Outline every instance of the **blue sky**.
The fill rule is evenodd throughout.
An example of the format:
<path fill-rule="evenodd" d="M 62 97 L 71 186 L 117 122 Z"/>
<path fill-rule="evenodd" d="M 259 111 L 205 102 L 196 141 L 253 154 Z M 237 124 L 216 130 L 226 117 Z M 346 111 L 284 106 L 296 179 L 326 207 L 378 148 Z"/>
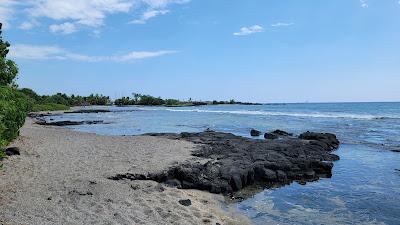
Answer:
<path fill-rule="evenodd" d="M 92 93 L 100 93 L 114 97 L 126 96 L 133 92 L 137 92 L 170 98 L 186 99 L 190 97 L 197 100 L 230 99 L 259 102 L 306 102 L 365 101 L 400 101 L 400 2 L 396 0 L 248 0 L 86 0 L 79 1 L 66 0 L 0 0 L 0 19 L 5 25 L 4 37 L 12 43 L 11 56 L 20 66 L 19 83 L 21 87 L 29 87 L 42 94 L 60 92 L 85 95 Z"/>

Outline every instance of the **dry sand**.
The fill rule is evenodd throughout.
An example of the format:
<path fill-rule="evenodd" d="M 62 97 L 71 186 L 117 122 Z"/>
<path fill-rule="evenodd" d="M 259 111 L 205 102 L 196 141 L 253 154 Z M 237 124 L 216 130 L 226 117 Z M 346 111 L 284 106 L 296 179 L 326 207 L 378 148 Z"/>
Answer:
<path fill-rule="evenodd" d="M 11 146 L 20 147 L 21 155 L 12 157 L 3 161 L 4 167 L 0 172 L 0 224 L 35 224 L 39 225 L 54 224 L 171 224 L 250 224 L 247 219 L 230 211 L 222 210 L 221 205 L 224 200 L 224 196 L 193 190 L 181 190 L 169 187 L 150 181 L 114 181 L 106 178 L 119 173 L 152 173 L 167 169 L 172 164 L 192 159 L 191 152 L 196 146 L 189 142 L 144 136 L 127 137 L 117 136 L 102 136 L 94 134 L 77 132 L 63 128 L 53 127 L 45 127 L 34 124 L 32 119 L 28 118 L 25 125 L 21 130 L 21 135 Z M 193 202 L 191 206 L 182 206 L 178 201 L 183 199 L 189 199 Z"/>

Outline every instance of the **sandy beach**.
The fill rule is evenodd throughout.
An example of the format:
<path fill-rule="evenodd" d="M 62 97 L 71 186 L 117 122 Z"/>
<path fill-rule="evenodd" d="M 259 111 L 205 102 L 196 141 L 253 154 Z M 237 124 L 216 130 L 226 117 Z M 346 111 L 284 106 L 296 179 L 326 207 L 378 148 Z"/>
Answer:
<path fill-rule="evenodd" d="M 21 130 L 20 137 L 10 145 L 20 148 L 21 155 L 11 157 L 3 161 L 4 167 L 0 172 L 0 224 L 14 224 L 177 224 L 250 224 L 247 219 L 230 210 L 223 210 L 224 196 L 195 190 L 182 190 L 175 188 L 171 188 L 153 181 L 115 181 L 107 178 L 118 173 L 155 173 L 166 169 L 172 165 L 192 158 L 191 153 L 196 146 L 189 142 L 149 136 L 102 136 L 94 134 L 77 132 L 64 128 L 35 125 L 33 119 L 27 118 L 25 125 Z M 187 199 L 191 200 L 191 206 L 184 206 L 178 202 Z"/>

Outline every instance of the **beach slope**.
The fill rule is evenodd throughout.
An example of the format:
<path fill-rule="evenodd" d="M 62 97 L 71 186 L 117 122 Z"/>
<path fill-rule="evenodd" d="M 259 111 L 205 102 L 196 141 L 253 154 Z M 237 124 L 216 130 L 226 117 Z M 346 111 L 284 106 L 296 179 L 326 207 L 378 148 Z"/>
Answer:
<path fill-rule="evenodd" d="M 173 165 L 189 160 L 196 146 L 192 143 L 187 141 L 145 136 L 102 136 L 94 134 L 77 132 L 63 128 L 42 126 L 35 124 L 29 117 L 21 131 L 21 136 L 11 145 L 20 148 L 21 155 L 11 157 L 3 162 L 4 167 L 0 172 L 0 224 L 7 224 L 158 224 L 245 224 L 249 223 L 246 219 L 235 214 L 221 209 L 221 204 L 224 200 L 223 196 L 195 190 L 182 190 L 168 187 L 153 181 L 133 181 L 125 180 L 117 181 L 108 179 L 109 176 L 127 172 L 137 174 L 157 173 L 166 170 Z M 186 206 L 189 201 L 180 201 L 190 199 L 190 205 Z"/>

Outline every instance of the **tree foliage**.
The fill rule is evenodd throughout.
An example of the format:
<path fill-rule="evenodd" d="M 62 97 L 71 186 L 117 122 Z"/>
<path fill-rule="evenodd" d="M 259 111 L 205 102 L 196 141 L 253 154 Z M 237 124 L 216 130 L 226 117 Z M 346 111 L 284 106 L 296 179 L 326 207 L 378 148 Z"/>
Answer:
<path fill-rule="evenodd" d="M 53 95 L 39 95 L 34 91 L 28 88 L 25 88 L 18 90 L 23 93 L 27 96 L 34 102 L 36 106 L 33 111 L 37 111 L 37 109 L 42 108 L 47 108 L 47 110 L 51 110 L 53 108 L 50 106 L 54 106 L 54 110 L 62 110 L 61 108 L 65 109 L 66 107 L 75 106 L 99 105 L 107 105 L 111 104 L 111 100 L 109 96 L 105 96 L 97 94 L 92 94 L 88 96 L 70 95 L 63 93 L 57 93 Z"/>
<path fill-rule="evenodd" d="M 2 25 L 0 22 L 0 86 L 16 86 L 15 80 L 17 76 L 18 72 L 18 68 L 14 61 L 10 60 L 6 58 L 9 51 L 10 44 L 6 41 L 3 41 L 2 34 Z"/>
<path fill-rule="evenodd" d="M 0 159 L 4 157 L 5 155 L 2 149 L 4 147 L 13 139 L 18 136 L 19 132 L 19 128 L 24 124 L 27 111 L 28 111 L 31 106 L 31 103 L 26 96 L 26 95 L 16 90 L 16 85 L 15 80 L 18 73 L 18 69 L 16 65 L 13 61 L 6 58 L 9 51 L 10 44 L 2 39 L 2 29 L 1 31 L 2 25 L 0 22 Z"/>

